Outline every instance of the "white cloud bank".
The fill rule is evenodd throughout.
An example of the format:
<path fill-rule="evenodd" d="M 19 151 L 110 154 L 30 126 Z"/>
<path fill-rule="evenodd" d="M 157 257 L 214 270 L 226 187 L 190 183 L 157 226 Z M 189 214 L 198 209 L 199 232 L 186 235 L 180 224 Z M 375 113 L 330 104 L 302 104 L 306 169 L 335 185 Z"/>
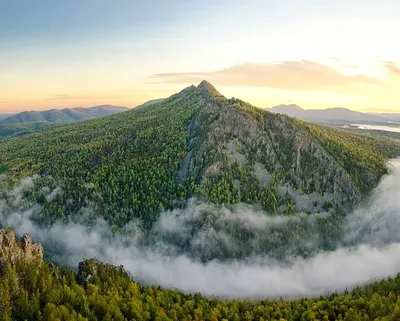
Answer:
<path fill-rule="evenodd" d="M 103 220 L 91 227 L 87 227 L 77 223 L 56 224 L 46 228 L 37 226 L 31 219 L 33 214 L 41 209 L 37 206 L 29 208 L 21 195 L 24 188 L 29 188 L 34 184 L 32 180 L 26 180 L 18 187 L 0 199 L 0 225 L 13 228 L 18 234 L 30 233 L 35 241 L 39 241 L 54 252 L 54 260 L 75 267 L 81 259 L 95 257 L 102 261 L 125 267 L 137 281 L 190 292 L 201 292 L 206 295 L 215 295 L 233 298 L 240 297 L 255 298 L 259 297 L 282 296 L 291 297 L 317 295 L 335 291 L 341 291 L 377 278 L 383 278 L 400 272 L 400 161 L 396 160 L 392 162 L 391 173 L 383 178 L 367 202 L 347 218 L 347 229 L 342 241 L 343 246 L 337 246 L 333 251 L 318 251 L 305 258 L 293 255 L 290 251 L 284 263 L 271 256 L 251 255 L 241 260 L 219 261 L 215 259 L 203 262 L 192 255 L 178 253 L 177 248 L 159 236 L 148 246 L 143 245 L 143 232 L 133 223 L 125 228 L 131 232 L 112 236 L 109 227 Z M 163 213 L 156 225 L 155 231 L 164 237 L 170 233 L 181 236 L 193 252 L 197 249 L 206 251 L 205 247 L 214 245 L 210 240 L 217 239 L 217 246 L 232 244 L 231 236 L 222 230 L 206 229 L 204 233 L 195 233 L 191 239 L 186 236 L 192 233 L 189 223 L 214 207 L 189 201 L 187 209 Z M 271 227 L 292 223 L 299 218 L 275 217 L 267 217 L 264 213 L 253 210 L 251 206 L 239 205 L 230 209 L 222 209 L 218 215 L 218 224 L 224 225 L 235 222 L 249 230 L 271 232 Z M 319 235 L 309 237 L 308 242 L 317 242 Z M 55 192 L 50 191 L 51 199 L 55 198 Z M 207 214 L 202 222 L 207 226 Z"/>

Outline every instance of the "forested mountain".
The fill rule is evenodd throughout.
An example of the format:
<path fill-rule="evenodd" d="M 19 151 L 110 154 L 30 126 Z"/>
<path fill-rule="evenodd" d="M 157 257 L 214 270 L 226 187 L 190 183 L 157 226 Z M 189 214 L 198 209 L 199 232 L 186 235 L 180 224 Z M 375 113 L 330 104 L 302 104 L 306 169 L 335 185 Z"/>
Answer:
<path fill-rule="evenodd" d="M 0 144 L 0 171 L 6 173 L 11 182 L 16 182 L 21 177 L 38 174 L 42 177 L 39 186 L 60 186 L 64 193 L 51 203 L 32 195 L 33 199 L 46 206 L 38 221 L 51 222 L 77 215 L 80 208 L 90 205 L 97 217 L 103 217 L 111 224 L 121 227 L 134 218 L 138 219 L 149 229 L 162 210 L 184 206 L 187 199 L 195 196 L 216 204 L 230 204 L 240 202 L 259 205 L 271 214 L 292 214 L 296 212 L 348 211 L 371 190 L 386 171 L 386 160 L 399 154 L 399 146 L 393 141 L 354 134 L 302 122 L 283 115 L 277 115 L 255 107 L 238 99 L 228 99 L 219 94 L 208 82 L 202 82 L 198 87 L 192 86 L 162 101 L 137 109 L 99 119 L 59 126 L 28 136 L 8 139 Z"/>
<path fill-rule="evenodd" d="M 223 264 L 238 266 L 252 258 L 268 259 L 290 268 L 293 258 L 312 259 L 319 253 L 351 248 L 362 234 L 355 233 L 355 238 L 346 238 L 346 214 L 368 194 L 387 171 L 387 160 L 400 154 L 399 141 L 374 137 L 307 123 L 284 115 L 271 113 L 234 98 L 225 98 L 210 84 L 204 81 L 197 86 L 191 86 L 168 98 L 126 112 L 97 119 L 49 127 L 30 135 L 5 139 L 0 144 L 0 175 L 0 223 L 24 231 L 30 228 L 43 241 L 50 259 L 63 264 L 70 248 L 80 250 L 87 246 L 86 241 L 98 243 L 99 251 L 94 251 L 91 243 L 89 251 L 74 255 L 112 253 L 104 259 L 111 263 L 121 248 L 114 252 L 113 242 L 127 249 L 125 263 L 143 259 L 158 254 L 163 259 L 179 259 L 183 262 L 197 262 L 194 267 Z M 259 320 L 370 320 L 385 316 L 390 320 L 398 320 L 399 277 L 377 282 L 340 294 L 293 300 L 225 300 L 151 286 L 155 282 L 151 278 L 141 285 L 133 281 L 123 267 L 116 267 L 91 259 L 83 261 L 76 270 L 61 268 L 42 260 L 43 252 L 40 245 L 34 245 L 28 236 L 16 243 L 12 231 L 2 231 L 0 238 L 0 320 Z M 257 216 L 244 213 L 249 205 L 259 212 Z M 145 260 L 142 270 L 153 265 Z M 62 234 L 75 229 L 77 234 Z M 59 239 L 63 235 L 70 235 L 68 240 Z M 67 250 L 65 257 L 59 250 Z"/>
<path fill-rule="evenodd" d="M 389 138 L 391 139 L 400 141 L 400 132 L 394 132 L 382 130 L 374 129 L 367 129 L 349 128 L 344 129 L 347 131 L 354 132 L 361 134 L 365 134 L 374 136 L 378 137 L 382 137 Z"/>
<path fill-rule="evenodd" d="M 41 131 L 55 126 L 59 124 L 55 123 L 45 122 L 32 122 L 34 123 L 28 122 L 30 123 L 0 123 L 0 141 L 8 137 L 21 136 Z"/>
<path fill-rule="evenodd" d="M 287 321 L 314 320 L 400 320 L 400 307 L 398 297 L 400 293 L 400 276 L 380 281 L 339 294 L 335 293 L 315 298 L 288 300 L 281 299 L 247 300 L 228 300 L 204 297 L 200 293 L 192 294 L 185 294 L 177 290 L 168 290 L 153 286 L 143 286 L 133 281 L 123 268 L 105 264 L 93 259 L 81 262 L 76 271 L 60 268 L 51 263 L 43 262 L 40 254 L 41 245 L 32 245 L 29 236 L 24 236 L 22 242 L 18 244 L 13 233 L 9 231 L 0 230 L 0 321 L 19 320 L 112 320 L 116 321 L 133 320 L 267 320 Z M 30 253 L 39 253 L 33 257 Z"/>
<path fill-rule="evenodd" d="M 128 108 L 124 107 L 108 105 L 103 105 L 101 106 L 97 106 L 86 108 L 80 108 L 82 107 L 75 108 L 55 109 L 43 111 L 25 111 L 8 117 L 3 120 L 2 119 L 2 123 L 11 124 L 15 123 L 38 122 L 63 123 L 72 122 L 80 120 L 84 120 L 97 118 L 106 116 L 122 112 L 128 110 Z"/>
<path fill-rule="evenodd" d="M 165 98 L 161 98 L 157 99 L 153 99 L 146 102 L 140 105 L 135 107 L 137 109 L 144 107 L 145 107 L 149 106 L 153 104 L 162 102 Z"/>

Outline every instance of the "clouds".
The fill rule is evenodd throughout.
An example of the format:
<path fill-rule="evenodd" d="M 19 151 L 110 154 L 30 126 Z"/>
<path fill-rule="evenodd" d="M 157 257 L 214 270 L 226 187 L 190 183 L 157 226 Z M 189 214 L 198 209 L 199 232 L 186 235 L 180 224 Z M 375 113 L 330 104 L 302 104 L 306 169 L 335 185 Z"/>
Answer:
<path fill-rule="evenodd" d="M 286 260 L 280 260 L 270 255 L 250 253 L 241 259 L 223 261 L 215 259 L 204 262 L 184 251 L 178 251 L 174 243 L 169 240 L 172 234 L 179 235 L 187 246 L 200 246 L 196 249 L 214 246 L 216 240 L 234 247 L 232 241 L 233 231 L 239 231 L 241 227 L 250 233 L 252 240 L 256 245 L 261 234 L 271 238 L 274 233 L 280 237 L 279 228 L 287 226 L 300 228 L 302 217 L 270 217 L 248 205 L 240 205 L 227 208 L 218 208 L 212 205 L 191 201 L 185 209 L 170 211 L 163 213 L 151 234 L 156 236 L 150 243 L 139 226 L 133 222 L 124 228 L 122 233 L 113 234 L 107 224 L 102 219 L 89 227 L 76 222 L 59 223 L 46 227 L 38 227 L 32 219 L 41 210 L 38 206 L 30 204 L 22 197 L 24 190 L 32 188 L 35 180 L 26 180 L 11 192 L 2 194 L 0 201 L 0 225 L 12 227 L 20 234 L 29 232 L 35 241 L 40 241 L 56 255 L 53 259 L 73 267 L 84 258 L 95 257 L 105 262 L 124 266 L 136 280 L 148 284 L 156 284 L 166 287 L 177 288 L 190 292 L 200 291 L 205 294 L 232 297 L 250 297 L 283 296 L 292 297 L 308 295 L 317 295 L 353 287 L 376 278 L 382 278 L 400 271 L 400 238 L 398 234 L 400 227 L 400 161 L 395 161 L 390 175 L 384 177 L 368 202 L 346 218 L 346 234 L 332 250 L 318 250 L 319 242 L 324 233 L 318 231 L 302 238 L 318 251 L 306 256 L 293 255 L 292 249 L 299 240 L 284 245 L 288 251 L 283 251 Z M 59 191 L 44 190 L 45 194 L 54 197 Z M 193 226 L 200 222 L 204 226 L 194 233 Z M 233 229 L 229 234 L 224 228 Z M 314 219 L 305 219 L 311 224 Z"/>
<path fill-rule="evenodd" d="M 47 100 L 61 101 L 66 100 L 78 100 L 76 101 L 83 100 L 110 100 L 110 99 L 114 100 L 125 99 L 131 97 L 135 97 L 133 96 L 137 93 L 135 91 L 127 92 L 127 91 L 123 93 L 106 93 L 78 94 L 58 94 L 46 99 Z"/>
<path fill-rule="evenodd" d="M 399 65 L 393 61 L 384 61 L 376 58 L 365 60 L 347 60 L 340 58 L 330 58 L 319 61 L 315 60 L 286 60 L 274 62 L 245 62 L 225 68 L 202 72 L 193 71 L 174 73 L 159 73 L 148 76 L 146 84 L 158 84 L 158 87 L 174 84 L 189 85 L 198 83 L 203 79 L 207 80 L 217 87 L 221 93 L 227 96 L 239 97 L 253 104 L 260 106 L 276 105 L 292 101 L 305 108 L 314 108 L 343 107 L 361 111 L 368 109 L 378 112 L 383 109 L 395 112 L 400 102 L 397 94 L 399 83 Z"/>
<path fill-rule="evenodd" d="M 152 75 L 150 79 L 170 83 L 196 83 L 203 79 L 208 79 L 212 84 L 223 86 L 239 86 L 275 88 L 291 90 L 327 90 L 340 92 L 346 89 L 350 86 L 359 85 L 380 85 L 379 80 L 365 75 L 347 75 L 336 70 L 326 65 L 314 61 L 303 60 L 299 61 L 285 61 L 274 63 L 259 63 L 249 62 L 236 65 L 231 67 L 208 72 L 167 73 Z"/>
<path fill-rule="evenodd" d="M 386 61 L 384 63 L 389 72 L 391 76 L 398 78 L 399 78 L 398 80 L 400 81 L 400 69 L 399 65 L 392 61 Z"/>

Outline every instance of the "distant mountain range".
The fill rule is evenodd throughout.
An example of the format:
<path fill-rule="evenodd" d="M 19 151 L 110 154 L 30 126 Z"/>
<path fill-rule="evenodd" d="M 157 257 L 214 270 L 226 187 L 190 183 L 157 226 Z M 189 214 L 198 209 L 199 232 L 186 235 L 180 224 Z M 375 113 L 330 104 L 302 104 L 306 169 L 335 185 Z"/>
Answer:
<path fill-rule="evenodd" d="M 400 113 L 371 113 L 371 115 L 375 115 L 387 118 L 390 121 L 396 122 L 400 122 Z"/>
<path fill-rule="evenodd" d="M 366 113 L 354 111 L 344 108 L 337 107 L 337 108 L 320 109 L 312 110 L 305 110 L 297 105 L 291 104 L 293 105 L 280 105 L 265 109 L 271 112 L 283 114 L 303 120 L 311 122 L 324 123 L 352 123 L 356 122 L 369 123 L 384 123 L 400 121 L 400 114 L 378 113 Z"/>
<path fill-rule="evenodd" d="M 78 121 L 82 120 L 93 119 L 110 115 L 122 112 L 128 110 L 128 108 L 119 106 L 105 105 L 100 105 L 102 106 L 97 106 L 86 108 L 79 107 L 75 108 L 55 109 L 43 111 L 26 111 L 7 117 L 0 121 L 2 124 L 33 123 L 41 122 L 58 123 L 65 123 Z"/>
<path fill-rule="evenodd" d="M 0 122 L 9 117 L 15 114 L 0 114 Z"/>

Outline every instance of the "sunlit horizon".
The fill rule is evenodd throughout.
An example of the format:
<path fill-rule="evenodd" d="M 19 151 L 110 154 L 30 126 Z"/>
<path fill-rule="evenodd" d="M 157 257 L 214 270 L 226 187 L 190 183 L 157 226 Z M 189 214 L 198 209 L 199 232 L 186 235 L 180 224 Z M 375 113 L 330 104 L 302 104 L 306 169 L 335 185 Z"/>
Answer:
<path fill-rule="evenodd" d="M 232 1 L 223 0 L 218 2 L 207 0 L 200 3 L 175 0 L 151 1 L 146 4 L 123 0 L 113 1 L 71 1 L 62 5 L 48 0 L 18 3 L 10 2 L 3 5 L 0 16 L 0 113 L 14 113 L 26 110 L 42 110 L 92 106 L 110 104 L 133 108 L 151 99 L 164 98 L 204 79 L 214 85 L 220 93 L 227 97 L 236 97 L 263 108 L 281 104 L 296 104 L 305 109 L 322 109 L 338 107 L 367 112 L 400 112 L 400 98 L 397 92 L 400 85 L 400 46 L 393 41 L 400 26 L 400 2 L 389 0 L 378 7 L 375 0 L 364 1 L 354 0 L 339 4 L 332 0 L 310 1 L 303 0 L 282 2 L 274 0 Z"/>

